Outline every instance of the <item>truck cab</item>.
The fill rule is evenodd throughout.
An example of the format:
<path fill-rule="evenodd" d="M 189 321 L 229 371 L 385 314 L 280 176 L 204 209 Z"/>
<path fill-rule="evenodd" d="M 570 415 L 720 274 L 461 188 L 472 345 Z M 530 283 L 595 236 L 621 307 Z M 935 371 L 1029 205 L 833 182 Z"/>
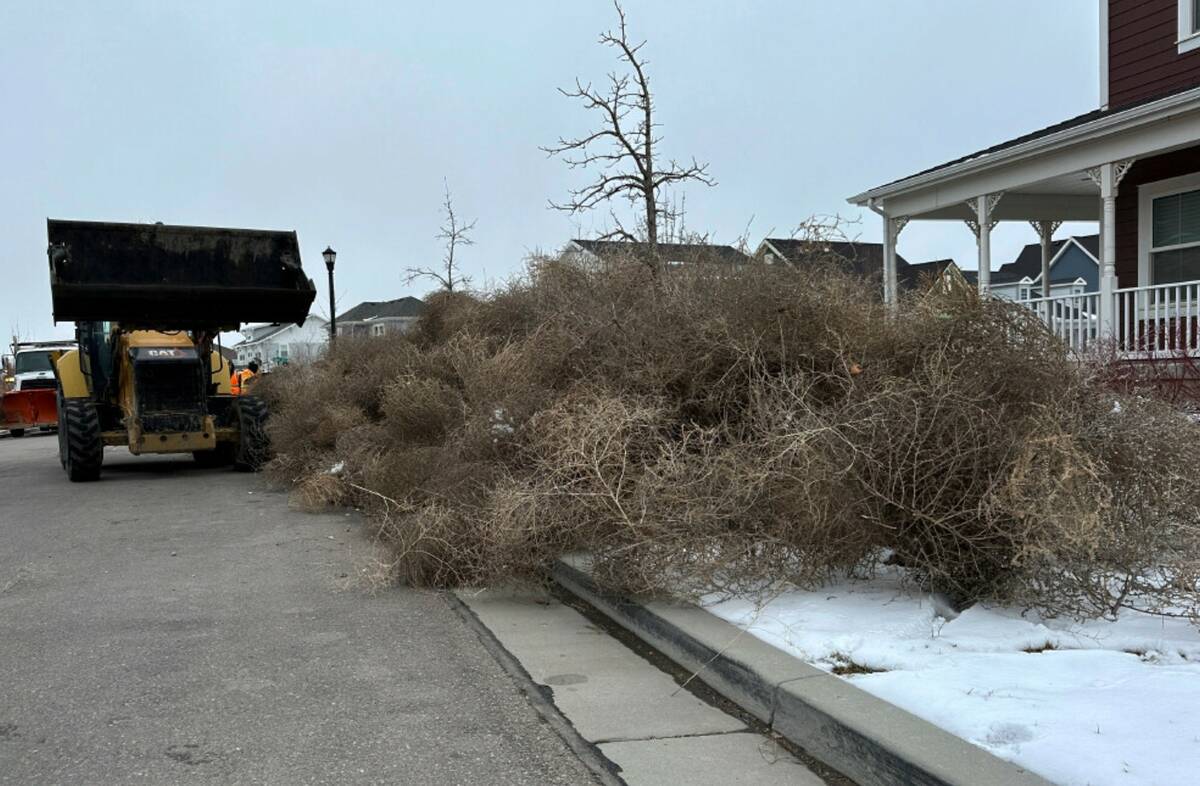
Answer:
<path fill-rule="evenodd" d="M 18 344 L 15 349 L 12 368 L 13 374 L 12 390 L 15 392 L 39 389 L 55 390 L 56 384 L 53 368 L 52 353 L 69 351 L 74 348 L 74 344 L 68 342 L 58 343 Z"/>

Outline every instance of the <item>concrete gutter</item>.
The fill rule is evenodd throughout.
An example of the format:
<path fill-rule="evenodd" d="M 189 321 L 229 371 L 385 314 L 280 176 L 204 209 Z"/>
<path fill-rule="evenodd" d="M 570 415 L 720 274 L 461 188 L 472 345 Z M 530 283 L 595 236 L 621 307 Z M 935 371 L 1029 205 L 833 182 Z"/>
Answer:
<path fill-rule="evenodd" d="M 650 601 L 641 604 L 598 588 L 589 577 L 585 558 L 567 557 L 555 564 L 554 577 L 560 586 L 602 612 L 690 672 L 816 758 L 865 786 L 1046 786 L 1049 782 L 858 688 L 847 681 L 794 658 L 694 605 Z"/>

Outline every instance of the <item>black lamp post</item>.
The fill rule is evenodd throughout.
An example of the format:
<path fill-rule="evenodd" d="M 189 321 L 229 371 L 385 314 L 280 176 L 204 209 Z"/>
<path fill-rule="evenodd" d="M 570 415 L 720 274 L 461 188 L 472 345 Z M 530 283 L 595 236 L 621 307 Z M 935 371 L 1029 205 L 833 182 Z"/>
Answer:
<path fill-rule="evenodd" d="M 336 257 L 336 253 L 331 247 L 327 246 L 323 253 L 323 256 L 328 273 L 330 318 L 329 324 L 330 336 L 330 343 L 332 344 L 336 337 L 336 321 L 334 287 L 334 270 Z"/>

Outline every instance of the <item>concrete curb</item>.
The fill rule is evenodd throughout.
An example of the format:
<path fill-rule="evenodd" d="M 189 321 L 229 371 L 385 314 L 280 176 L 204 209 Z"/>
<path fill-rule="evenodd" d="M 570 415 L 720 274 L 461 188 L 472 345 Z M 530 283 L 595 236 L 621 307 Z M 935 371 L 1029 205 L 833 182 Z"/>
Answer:
<path fill-rule="evenodd" d="M 921 786 L 1047 786 L 1048 781 L 959 738 L 834 676 L 788 655 L 694 605 L 655 602 L 638 603 L 598 588 L 587 573 L 586 559 L 567 557 L 555 564 L 554 577 L 559 585 L 599 610 L 686 669 L 698 674 L 697 678 L 762 721 L 813 756 L 865 786 L 891 786 L 913 784 Z"/>

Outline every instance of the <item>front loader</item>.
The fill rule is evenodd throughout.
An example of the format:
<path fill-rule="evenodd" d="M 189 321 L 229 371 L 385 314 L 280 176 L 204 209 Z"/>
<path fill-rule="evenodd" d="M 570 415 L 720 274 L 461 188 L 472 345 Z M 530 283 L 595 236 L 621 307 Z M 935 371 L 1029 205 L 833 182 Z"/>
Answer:
<path fill-rule="evenodd" d="M 251 395 L 232 396 L 229 368 L 219 352 L 219 335 L 247 322 L 304 324 L 316 287 L 303 273 L 295 232 L 52 220 L 48 221 L 50 276 L 55 321 L 75 321 L 78 349 L 58 354 L 54 363 L 57 386 L 59 459 L 72 482 L 98 479 L 106 446 L 124 445 L 134 454 L 190 453 L 204 466 L 231 464 L 239 470 L 258 470 L 268 456 L 265 402 Z"/>

